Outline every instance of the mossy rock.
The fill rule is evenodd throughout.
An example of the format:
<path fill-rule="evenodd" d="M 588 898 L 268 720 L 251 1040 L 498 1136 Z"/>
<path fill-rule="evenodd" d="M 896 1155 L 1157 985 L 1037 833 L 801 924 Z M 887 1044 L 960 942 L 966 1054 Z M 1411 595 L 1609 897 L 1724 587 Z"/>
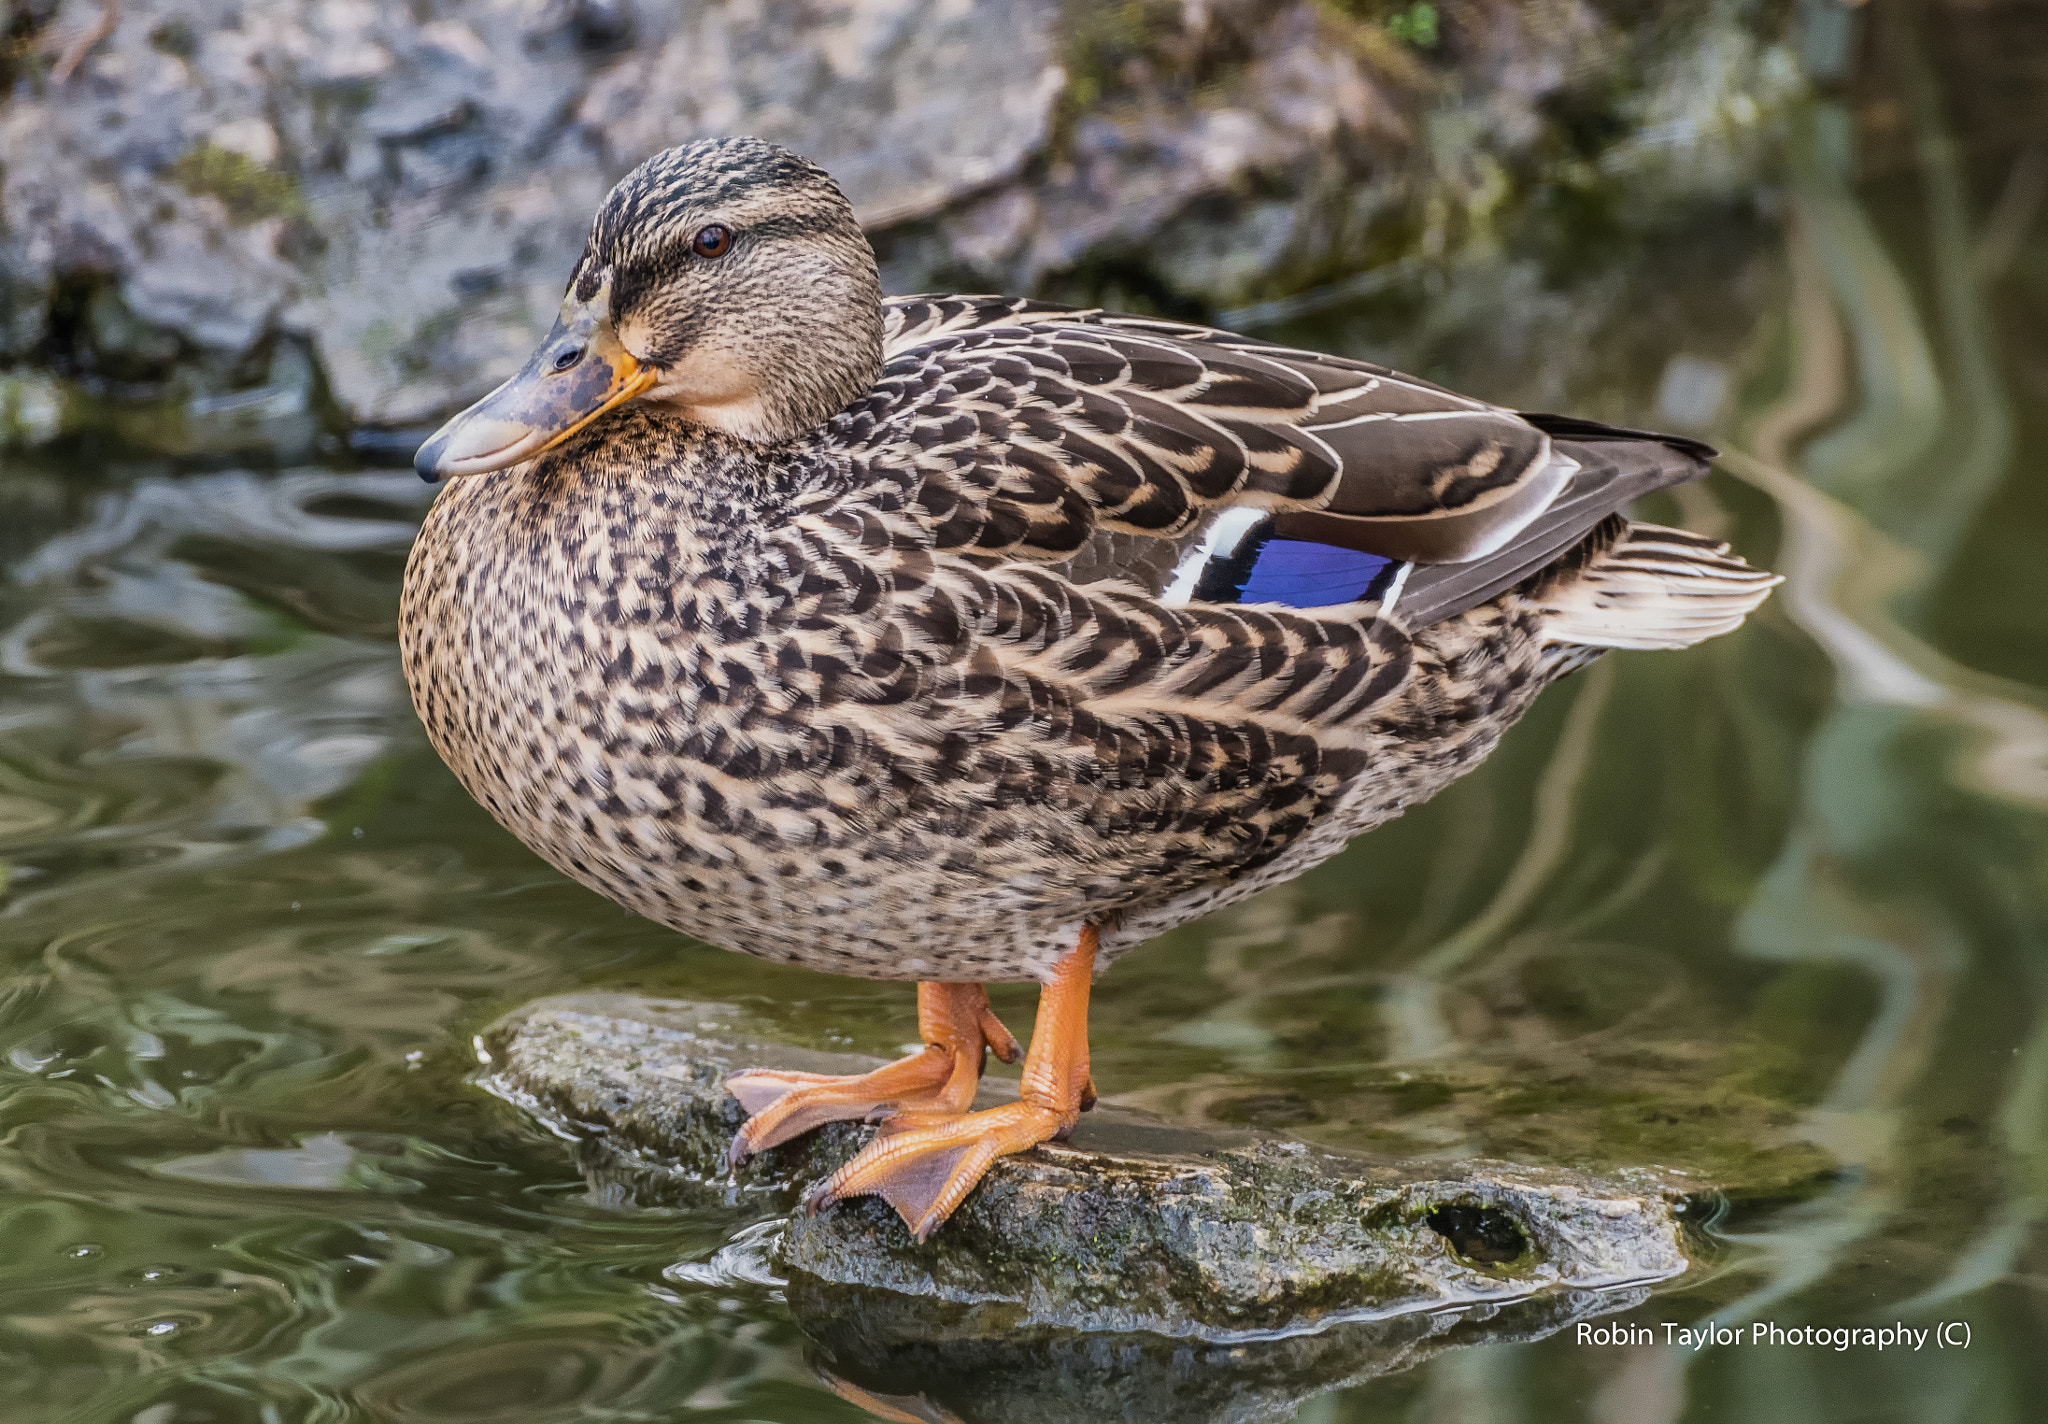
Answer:
<path fill-rule="evenodd" d="M 1601 1175 L 1491 1161 L 1413 1163 L 1340 1155 L 1244 1131 L 1199 1131 L 1108 1107 L 1087 1115 L 1072 1140 L 1002 1160 L 934 1239 L 919 1245 L 878 1198 L 848 1201 L 810 1218 L 792 1212 L 800 1189 L 834 1170 L 869 1138 L 871 1127 L 838 1124 L 761 1155 L 728 1184 L 724 1153 L 744 1114 L 720 1084 L 744 1065 L 857 1073 L 875 1062 L 755 1040 L 738 1009 L 593 993 L 539 1001 L 487 1030 L 485 1086 L 582 1142 L 581 1161 L 595 1177 L 644 1201 L 684 1200 L 707 1191 L 759 1194 L 766 1210 L 788 1212 L 775 1263 L 791 1280 L 792 1299 L 828 1300 L 844 1290 L 891 1302 L 891 1335 L 1008 1338 L 1021 1331 L 1079 1329 L 1226 1341 L 1394 1315 L 1505 1304 L 1559 1293 L 1612 1291 L 1678 1276 L 1688 1264 L 1681 1219 L 1707 1185 L 1653 1171 Z M 989 1080 L 983 1099 L 996 1102 L 1010 1085 Z"/>

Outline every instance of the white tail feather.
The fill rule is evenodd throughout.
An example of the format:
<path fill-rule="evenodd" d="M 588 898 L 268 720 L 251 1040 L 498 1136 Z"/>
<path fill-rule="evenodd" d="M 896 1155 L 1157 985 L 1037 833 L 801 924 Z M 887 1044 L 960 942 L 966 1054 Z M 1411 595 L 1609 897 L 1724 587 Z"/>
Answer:
<path fill-rule="evenodd" d="M 1619 541 L 1593 559 L 1574 578 L 1544 590 L 1540 597 L 1548 612 L 1544 636 L 1550 641 L 1620 649 L 1676 649 L 1734 630 L 1762 602 L 1781 577 L 1748 565 L 1727 547 L 1685 531 L 1632 523 Z"/>

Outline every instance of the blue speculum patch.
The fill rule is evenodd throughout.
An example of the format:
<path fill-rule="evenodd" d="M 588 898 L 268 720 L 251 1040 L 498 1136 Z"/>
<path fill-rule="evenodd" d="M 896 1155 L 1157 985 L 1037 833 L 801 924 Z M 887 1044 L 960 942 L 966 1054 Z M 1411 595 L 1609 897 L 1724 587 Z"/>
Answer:
<path fill-rule="evenodd" d="M 1367 600 L 1386 601 L 1397 591 L 1407 565 L 1380 555 L 1320 543 L 1272 537 L 1260 529 L 1248 534 L 1230 554 L 1211 557 L 1193 594 L 1200 601 L 1224 603 L 1269 603 L 1298 608 L 1314 608 Z"/>

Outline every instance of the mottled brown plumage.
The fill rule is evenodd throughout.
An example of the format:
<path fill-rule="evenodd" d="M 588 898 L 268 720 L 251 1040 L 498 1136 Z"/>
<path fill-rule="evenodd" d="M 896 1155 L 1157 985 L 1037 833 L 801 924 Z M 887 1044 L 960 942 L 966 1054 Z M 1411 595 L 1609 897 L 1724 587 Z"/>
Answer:
<path fill-rule="evenodd" d="M 828 178 L 774 146 L 743 139 L 669 151 L 620 184 L 598 217 L 563 313 L 620 345 L 643 393 L 579 427 L 602 380 L 521 375 L 520 399 L 569 400 L 545 454 L 453 484 L 435 503 L 407 569 L 402 644 L 416 703 L 435 746 L 491 814 L 560 869 L 644 915 L 731 949 L 838 973 L 960 983 L 1054 978 L 1087 929 L 1104 962 L 1185 920 L 1300 872 L 1475 765 L 1546 684 L 1613 646 L 1678 647 L 1734 627 L 1776 581 L 1696 536 L 1630 523 L 1614 511 L 1631 496 L 1704 472 L 1701 446 L 1557 417 L 1521 416 L 1380 368 L 1177 324 L 977 296 L 880 300 L 871 255 Z M 893 1167 L 846 1190 L 883 1190 L 924 1231 L 966 1190 L 933 1167 Z M 1069 1120 L 1086 1078 L 1085 1042 L 1037 1127 L 1005 1128 L 1000 1151 Z M 931 1031 L 946 1064 L 979 1060 L 983 1037 L 967 1027 Z M 708 222 L 731 231 L 730 255 L 693 258 L 689 244 Z M 464 449 L 465 416 L 422 452 Z M 1304 607 L 1264 599 L 1269 588 L 1310 590 Z M 953 1002 L 933 1022 L 974 1022 Z"/>

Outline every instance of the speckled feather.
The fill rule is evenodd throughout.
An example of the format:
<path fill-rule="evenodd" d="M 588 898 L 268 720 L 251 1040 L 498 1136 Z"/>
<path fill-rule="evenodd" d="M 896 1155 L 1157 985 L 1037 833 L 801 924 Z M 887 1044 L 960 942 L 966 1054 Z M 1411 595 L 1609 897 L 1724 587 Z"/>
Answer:
<path fill-rule="evenodd" d="M 732 949 L 841 973 L 900 979 L 1011 980 L 1042 977 L 1085 920 L 1103 924 L 1106 956 L 1312 864 L 1474 765 L 1547 683 L 1597 654 L 1544 636 L 1553 583 L 1574 580 L 1630 528 L 1610 519 L 1577 558 L 1507 594 L 1413 633 L 1371 608 L 1164 607 L 1108 557 L 1085 582 L 1059 562 L 1104 526 L 1130 537 L 1128 487 L 1105 516 L 1104 484 L 1053 458 L 1018 471 L 979 408 L 961 416 L 953 401 L 1024 410 L 1042 398 L 1044 366 L 1002 380 L 1020 328 L 1004 326 L 993 358 L 963 377 L 957 329 L 897 350 L 874 394 L 808 441 L 774 451 L 709 433 L 657 410 L 624 408 L 539 460 L 494 478 L 460 481 L 436 502 L 408 569 L 403 646 L 416 701 L 436 747 L 490 812 L 560 869 L 649 917 Z M 1077 408 L 1063 379 L 1044 403 L 1054 418 Z"/>
<path fill-rule="evenodd" d="M 854 458 L 935 475 L 919 492 L 940 520 L 940 547 L 1041 558 L 1071 556 L 1100 531 L 1168 538 L 1192 531 L 1205 511 L 1229 504 L 1322 514 L 1347 542 L 1398 558 L 1466 559 L 1491 550 L 1547 501 L 1562 473 L 1545 432 L 1513 413 L 1370 364 L 1314 355 L 1199 327 L 988 297 L 922 297 L 885 304 L 883 377 L 833 426 L 837 444 Z"/>
<path fill-rule="evenodd" d="M 1703 446 L 1556 417 L 1519 415 L 1384 369 L 1179 324 L 986 297 L 879 298 L 871 252 L 828 176 L 772 144 L 726 139 L 669 151 L 639 168 L 608 199 L 570 285 L 572 301 L 612 292 L 607 320 L 661 383 L 523 464 L 458 480 L 437 499 L 409 561 L 400 623 L 405 668 L 428 735 L 468 790 L 517 836 L 569 875 L 653 919 L 734 950 L 849 975 L 966 982 L 1044 979 L 1087 923 L 1101 927 L 1102 962 L 1174 925 L 1303 870 L 1475 765 L 1548 683 L 1613 647 L 1679 647 L 1736 626 L 1775 580 L 1697 536 L 1630 523 L 1613 511 L 1639 493 L 1704 472 Z M 1175 574 L 1244 508 L 1263 511 L 1275 536 L 1405 561 L 1400 600 L 1301 608 L 1189 598 Z M 731 255 L 693 259 L 689 235 L 709 221 L 730 227 Z"/>

